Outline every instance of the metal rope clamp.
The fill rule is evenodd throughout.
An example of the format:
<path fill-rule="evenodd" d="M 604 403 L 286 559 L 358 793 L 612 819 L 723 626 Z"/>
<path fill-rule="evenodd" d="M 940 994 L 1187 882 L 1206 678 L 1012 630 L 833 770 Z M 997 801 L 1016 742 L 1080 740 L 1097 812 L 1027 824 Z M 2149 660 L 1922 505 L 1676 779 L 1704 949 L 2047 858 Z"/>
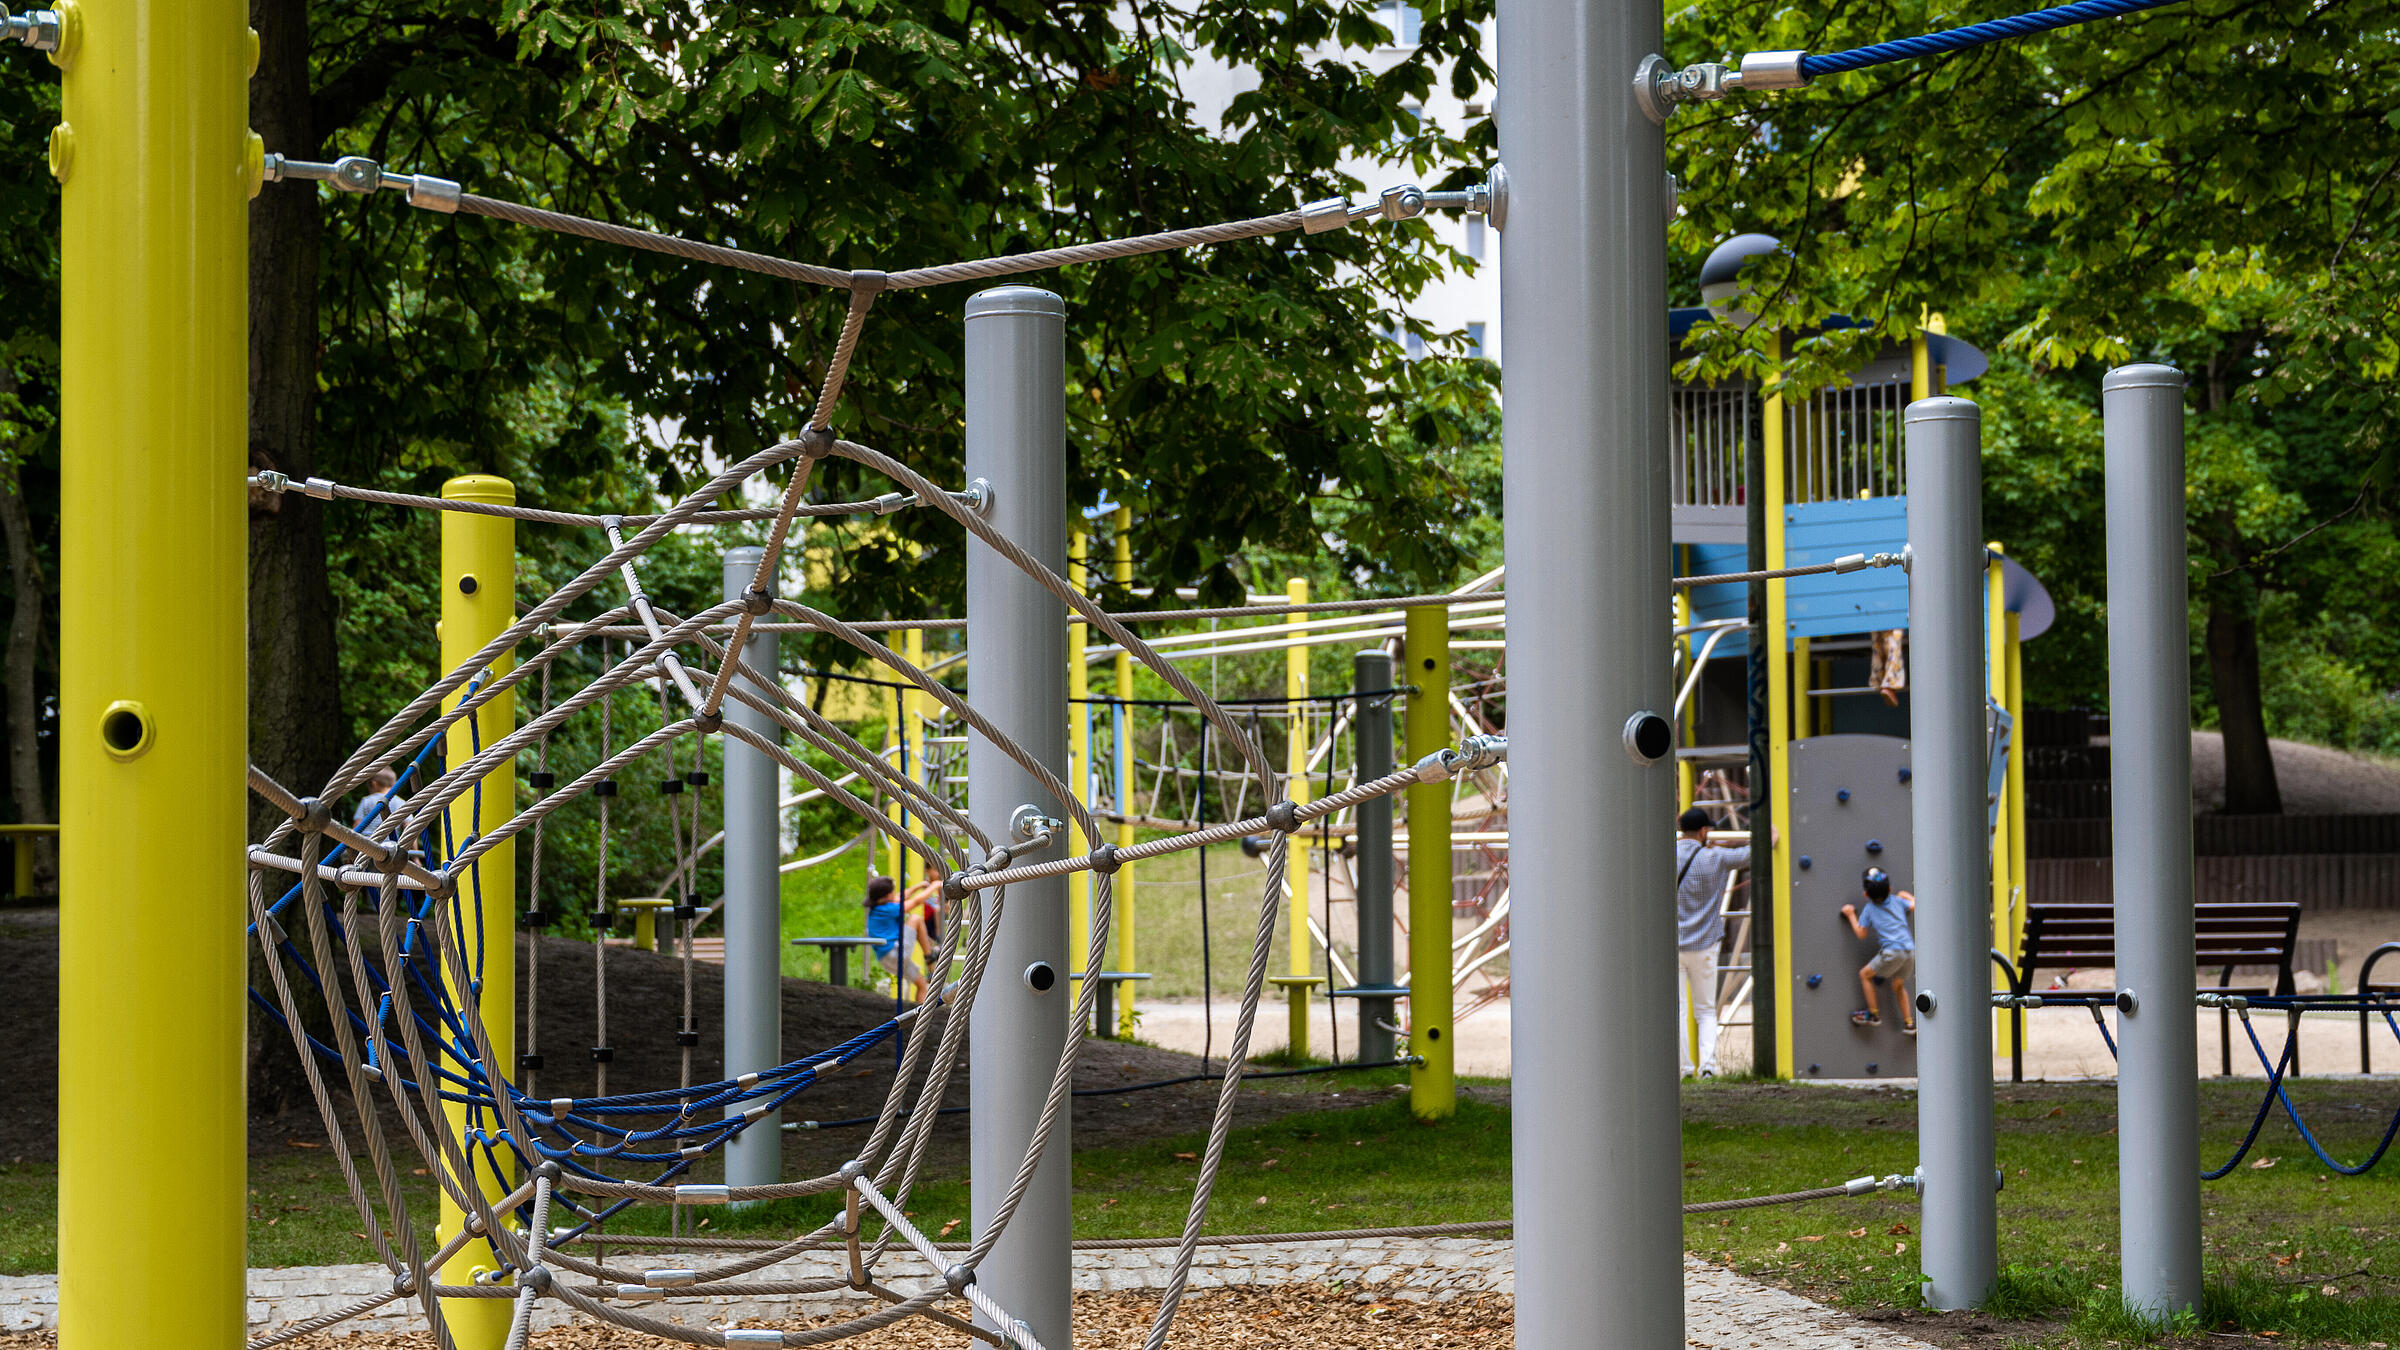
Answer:
<path fill-rule="evenodd" d="M 1661 125 L 1678 104 L 1717 100 L 1739 90 L 1760 92 L 1804 87 L 1810 82 L 1801 65 L 1809 53 L 1793 50 L 1745 54 L 1734 69 L 1720 62 L 1699 62 L 1674 70 L 1664 58 L 1655 54 L 1644 57 L 1634 77 L 1634 93 L 1638 105 L 1650 120 Z"/>

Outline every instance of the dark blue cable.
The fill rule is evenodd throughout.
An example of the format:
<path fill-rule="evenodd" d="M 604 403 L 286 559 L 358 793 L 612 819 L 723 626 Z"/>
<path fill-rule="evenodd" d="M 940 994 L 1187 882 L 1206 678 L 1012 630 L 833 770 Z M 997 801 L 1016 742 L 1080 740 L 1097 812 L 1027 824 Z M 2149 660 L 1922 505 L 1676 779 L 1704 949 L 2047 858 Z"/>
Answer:
<path fill-rule="evenodd" d="M 2079 0 L 2073 3 L 1934 33 L 1884 42 L 1825 55 L 1805 55 L 1800 62 L 1800 71 L 1810 79 L 1898 61 L 1946 53 L 2183 2 L 2179 0 Z"/>

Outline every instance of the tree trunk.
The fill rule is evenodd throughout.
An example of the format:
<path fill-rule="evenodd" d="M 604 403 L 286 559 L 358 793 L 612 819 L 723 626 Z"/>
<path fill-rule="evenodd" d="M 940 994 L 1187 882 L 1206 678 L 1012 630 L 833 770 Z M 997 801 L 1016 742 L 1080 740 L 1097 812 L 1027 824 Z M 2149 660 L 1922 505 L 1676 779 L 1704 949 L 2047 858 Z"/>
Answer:
<path fill-rule="evenodd" d="M 2257 586 L 2249 574 L 2238 572 L 2211 580 L 2207 590 L 2208 612 L 2205 634 L 2205 647 L 2223 740 L 2226 814 L 2281 814 L 2282 803 L 2264 721 L 2257 630 Z"/>
<path fill-rule="evenodd" d="M 344 757 L 337 648 L 321 503 L 296 491 L 279 494 L 252 491 L 250 512 L 249 645 L 249 742 L 251 758 L 266 772 L 302 795 L 317 793 Z M 314 472 L 314 396 L 318 373 L 319 206 L 312 184 L 271 184 L 250 204 L 249 443 L 251 466 L 303 480 Z M 253 0 L 253 23 L 261 42 L 260 62 L 250 90 L 251 122 L 270 150 L 306 159 L 321 158 L 313 119 L 309 19 L 307 0 Z M 251 1021 L 252 1109 L 274 1114 L 302 1099 L 306 1091 L 287 1031 L 254 1009 Z M 251 838 L 260 840 L 283 816 L 253 794 L 250 815 Z M 253 954 L 253 984 L 266 988 L 265 972 Z"/>
<path fill-rule="evenodd" d="M 0 667 L 0 681 L 5 681 L 9 788 L 21 824 L 45 824 L 53 821 L 42 770 L 39 739 L 41 695 L 38 685 L 38 660 L 47 593 L 37 572 L 31 520 L 23 498 L 19 468 L 9 468 L 0 484 L 0 533 L 4 533 L 13 608 Z M 11 847 L 35 847 L 35 892 L 56 895 L 55 849 L 48 841 L 19 836 Z M 11 378 L 0 368 L 0 383 Z"/>

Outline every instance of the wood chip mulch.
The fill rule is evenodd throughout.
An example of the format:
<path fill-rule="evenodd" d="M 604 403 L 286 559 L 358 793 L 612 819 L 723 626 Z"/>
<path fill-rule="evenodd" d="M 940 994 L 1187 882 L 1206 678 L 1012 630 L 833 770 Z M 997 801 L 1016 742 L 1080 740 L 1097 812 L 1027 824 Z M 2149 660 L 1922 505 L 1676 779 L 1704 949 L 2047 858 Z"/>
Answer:
<path fill-rule="evenodd" d="M 1170 1345 L 1248 1350 L 1330 1350 L 1334 1347 L 1372 1346 L 1377 1350 L 1471 1350 L 1509 1345 L 1513 1331 L 1513 1299 L 1499 1294 L 1464 1295 L 1444 1303 L 1407 1302 L 1348 1287 L 1286 1286 L 1273 1288 L 1204 1291 L 1185 1297 L 1171 1336 Z M 1155 1294 L 1137 1293 L 1077 1293 L 1075 1303 L 1078 1348 L 1108 1350 L 1140 1346 L 1157 1305 Z M 596 1324 L 551 1330 L 532 1337 L 532 1350 L 660 1350 L 675 1344 Z M 869 1350 L 946 1350 L 983 1344 L 920 1318 L 837 1344 Z M 315 1336 L 285 1343 L 295 1350 L 430 1350 L 432 1338 L 423 1332 Z M 55 1333 L 0 1334 L 0 1350 L 57 1350 Z M 811 1322 L 774 1324 L 798 1330 Z"/>

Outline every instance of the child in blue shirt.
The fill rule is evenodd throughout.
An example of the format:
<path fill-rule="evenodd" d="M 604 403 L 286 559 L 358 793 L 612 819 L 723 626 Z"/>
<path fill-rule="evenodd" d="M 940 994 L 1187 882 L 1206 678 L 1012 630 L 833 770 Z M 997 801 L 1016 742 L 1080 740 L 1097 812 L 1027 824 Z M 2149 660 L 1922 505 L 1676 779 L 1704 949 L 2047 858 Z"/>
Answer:
<path fill-rule="evenodd" d="M 896 885 L 891 878 L 877 876 L 870 879 L 865 897 L 866 917 L 866 936 L 876 941 L 874 952 L 879 964 L 914 991 L 917 1001 L 925 998 L 925 979 L 914 958 L 914 950 L 922 935 L 920 920 L 907 914 L 902 900 L 895 896 Z"/>
<path fill-rule="evenodd" d="M 1858 939 L 1874 938 L 1878 948 L 1874 957 L 1858 971 L 1866 1006 L 1851 1015 L 1852 1024 L 1864 1027 L 1880 1026 L 1876 981 L 1880 978 L 1890 980 L 1900 1013 L 1902 1034 L 1914 1037 L 1916 1028 L 1910 1009 L 1906 980 L 1913 973 L 1914 945 L 1908 915 L 1915 905 L 1912 893 L 1892 890 L 1888 873 L 1870 866 L 1862 876 L 1862 892 L 1868 905 L 1862 913 L 1856 905 L 1844 904 L 1841 913 Z"/>

